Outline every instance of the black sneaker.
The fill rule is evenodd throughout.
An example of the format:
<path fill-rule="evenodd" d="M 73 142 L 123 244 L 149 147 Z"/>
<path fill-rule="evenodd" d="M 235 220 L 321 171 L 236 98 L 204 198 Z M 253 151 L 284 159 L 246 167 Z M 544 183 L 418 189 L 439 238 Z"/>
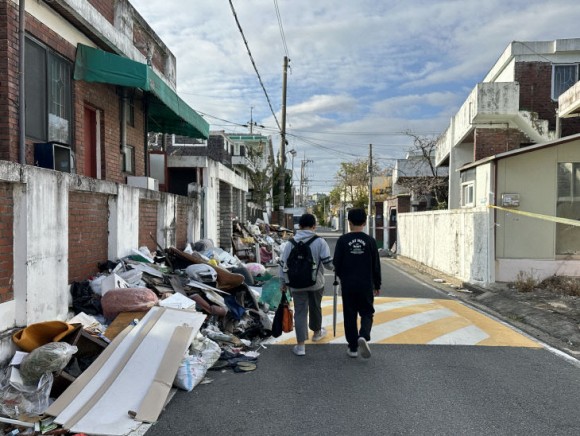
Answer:
<path fill-rule="evenodd" d="M 361 356 L 366 359 L 370 358 L 371 356 L 371 351 L 367 342 L 365 338 L 359 336 L 358 341 L 358 345 L 360 352 Z"/>

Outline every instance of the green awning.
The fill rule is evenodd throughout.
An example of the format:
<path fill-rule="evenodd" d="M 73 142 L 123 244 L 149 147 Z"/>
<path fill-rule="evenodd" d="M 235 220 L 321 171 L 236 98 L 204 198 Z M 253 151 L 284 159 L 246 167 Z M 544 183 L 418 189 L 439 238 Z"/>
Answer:
<path fill-rule="evenodd" d="M 209 138 L 209 124 L 196 112 L 183 101 L 148 65 L 134 61 L 124 57 L 87 46 L 78 43 L 73 79 L 138 88 L 149 93 L 147 112 L 149 130 L 155 132 L 176 134 L 196 138 Z"/>

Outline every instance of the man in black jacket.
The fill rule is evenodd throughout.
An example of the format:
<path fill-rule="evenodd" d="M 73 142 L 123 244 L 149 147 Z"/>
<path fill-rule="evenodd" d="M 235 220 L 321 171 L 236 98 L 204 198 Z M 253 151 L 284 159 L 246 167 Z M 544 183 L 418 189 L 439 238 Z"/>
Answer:
<path fill-rule="evenodd" d="M 379 295 L 381 284 L 381 272 L 380 261 L 376 241 L 371 237 L 363 232 L 367 216 L 363 209 L 358 208 L 348 211 L 348 217 L 350 232 L 341 236 L 338 240 L 336 245 L 333 262 L 336 272 L 341 284 L 345 334 L 348 344 L 348 355 L 353 358 L 358 356 L 359 350 L 362 358 L 369 358 L 371 354 L 368 343 L 372 326 L 374 310 L 373 304 L 375 296 Z M 356 324 L 360 314 L 360 330 Z"/>

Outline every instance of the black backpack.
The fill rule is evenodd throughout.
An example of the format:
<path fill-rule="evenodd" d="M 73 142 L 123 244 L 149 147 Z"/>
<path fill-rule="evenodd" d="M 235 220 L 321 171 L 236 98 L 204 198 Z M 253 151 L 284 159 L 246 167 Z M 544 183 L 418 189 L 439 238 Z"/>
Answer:
<path fill-rule="evenodd" d="M 319 236 L 315 235 L 306 242 L 300 241 L 297 242 L 293 239 L 288 240 L 293 246 L 289 254 L 286 264 L 288 279 L 287 285 L 292 288 L 299 289 L 310 287 L 316 283 L 316 278 L 318 267 L 317 263 L 315 262 L 309 245 Z"/>

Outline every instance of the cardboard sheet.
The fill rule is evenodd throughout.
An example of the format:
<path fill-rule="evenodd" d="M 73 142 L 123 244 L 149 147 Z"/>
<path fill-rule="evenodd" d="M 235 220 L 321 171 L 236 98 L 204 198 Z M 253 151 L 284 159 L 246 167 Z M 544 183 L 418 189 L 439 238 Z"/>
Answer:
<path fill-rule="evenodd" d="M 190 311 L 158 307 L 154 307 L 147 314 L 119 343 L 100 368 L 75 387 L 74 395 L 67 395 L 68 390 L 62 395 L 68 397 L 66 407 L 59 403 L 59 410 L 48 409 L 53 413 L 58 413 L 54 421 L 74 432 L 103 435 L 127 435 L 141 424 L 129 416 L 129 411 L 137 411 L 144 407 L 148 410 L 162 407 L 167 396 L 152 398 L 146 396 L 156 378 L 164 380 L 173 379 L 177 367 L 174 361 L 180 362 L 188 346 L 206 318 L 204 314 Z M 182 334 L 173 336 L 177 326 L 189 327 L 188 336 L 184 341 Z M 141 404 L 146 397 L 159 405 Z M 170 347 L 173 351 L 171 356 L 165 353 Z"/>

